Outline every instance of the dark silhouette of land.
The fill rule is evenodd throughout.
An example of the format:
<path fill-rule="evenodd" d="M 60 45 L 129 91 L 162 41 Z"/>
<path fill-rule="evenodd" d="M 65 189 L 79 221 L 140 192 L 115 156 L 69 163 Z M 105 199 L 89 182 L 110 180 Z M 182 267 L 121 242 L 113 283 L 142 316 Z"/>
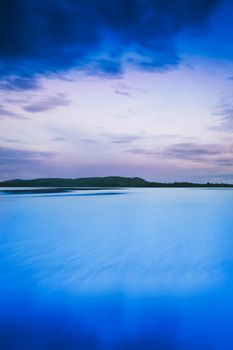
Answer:
<path fill-rule="evenodd" d="M 79 178 L 75 179 L 57 178 L 43 178 L 27 180 L 17 179 L 9 180 L 0 182 L 0 187 L 101 187 L 105 188 L 110 187 L 134 187 L 141 188 L 139 187 L 166 188 L 176 188 L 209 187 L 217 188 L 226 187 L 233 188 L 233 184 L 221 183 L 204 183 L 178 182 L 168 183 L 154 182 L 150 182 L 138 177 L 128 178 L 130 177 L 111 176 L 106 177 L 101 177 Z"/>

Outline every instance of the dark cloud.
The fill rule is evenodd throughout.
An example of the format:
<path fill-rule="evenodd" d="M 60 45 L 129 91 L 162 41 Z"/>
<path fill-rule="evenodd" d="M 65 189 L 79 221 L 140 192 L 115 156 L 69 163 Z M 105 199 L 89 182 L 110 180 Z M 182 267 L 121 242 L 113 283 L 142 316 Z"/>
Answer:
<path fill-rule="evenodd" d="M 23 109 L 28 112 L 35 113 L 46 111 L 54 109 L 58 107 L 67 106 L 69 106 L 71 102 L 68 99 L 65 94 L 60 94 L 62 93 L 58 94 L 54 95 L 56 96 L 51 96 L 45 97 L 37 101 L 34 101 L 28 104 L 23 106 Z"/>
<path fill-rule="evenodd" d="M 179 63 L 180 58 L 176 51 L 175 36 L 180 32 L 187 29 L 200 28 L 220 0 L 110 0 L 53 0 L 49 1 L 39 0 L 9 0 L 0 2 L 0 74 L 3 80 L 0 87 L 8 89 L 25 89 L 38 87 L 33 77 L 42 74 L 48 74 L 65 71 L 73 67 L 85 69 L 92 74 L 102 74 L 114 75 L 122 72 L 122 63 L 135 65 L 147 70 L 164 69 Z"/>

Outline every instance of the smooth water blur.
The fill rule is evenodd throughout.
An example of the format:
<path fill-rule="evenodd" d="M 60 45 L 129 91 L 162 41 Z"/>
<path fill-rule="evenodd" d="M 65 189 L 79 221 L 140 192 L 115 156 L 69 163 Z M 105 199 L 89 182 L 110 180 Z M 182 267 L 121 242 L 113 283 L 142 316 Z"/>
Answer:
<path fill-rule="evenodd" d="M 233 189 L 151 189 L 67 190 L 7 191 L 0 189 L 0 350 L 7 350 L 84 350 L 95 349 L 216 350 L 233 350 Z"/>

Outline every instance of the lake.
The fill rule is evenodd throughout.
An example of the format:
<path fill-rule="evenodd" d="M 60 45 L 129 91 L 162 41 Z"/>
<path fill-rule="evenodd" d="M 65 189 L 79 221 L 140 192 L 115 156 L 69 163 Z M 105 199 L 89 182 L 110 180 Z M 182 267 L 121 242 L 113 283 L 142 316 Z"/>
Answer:
<path fill-rule="evenodd" d="M 233 350 L 233 189 L 174 189 L 126 189 L 58 190 L 25 190 L 0 189 L 0 350 L 113 350 L 124 349 L 165 350 Z"/>

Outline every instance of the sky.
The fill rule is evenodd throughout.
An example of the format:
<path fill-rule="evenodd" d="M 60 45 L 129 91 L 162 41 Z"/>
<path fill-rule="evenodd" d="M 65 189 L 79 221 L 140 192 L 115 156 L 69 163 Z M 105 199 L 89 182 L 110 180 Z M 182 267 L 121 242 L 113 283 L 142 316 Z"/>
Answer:
<path fill-rule="evenodd" d="M 227 0 L 14 0 L 0 1 L 0 180 L 19 178 L 62 177 L 72 178 L 98 176 L 136 176 L 155 181 L 233 182 L 233 21 L 233 0 Z"/>

